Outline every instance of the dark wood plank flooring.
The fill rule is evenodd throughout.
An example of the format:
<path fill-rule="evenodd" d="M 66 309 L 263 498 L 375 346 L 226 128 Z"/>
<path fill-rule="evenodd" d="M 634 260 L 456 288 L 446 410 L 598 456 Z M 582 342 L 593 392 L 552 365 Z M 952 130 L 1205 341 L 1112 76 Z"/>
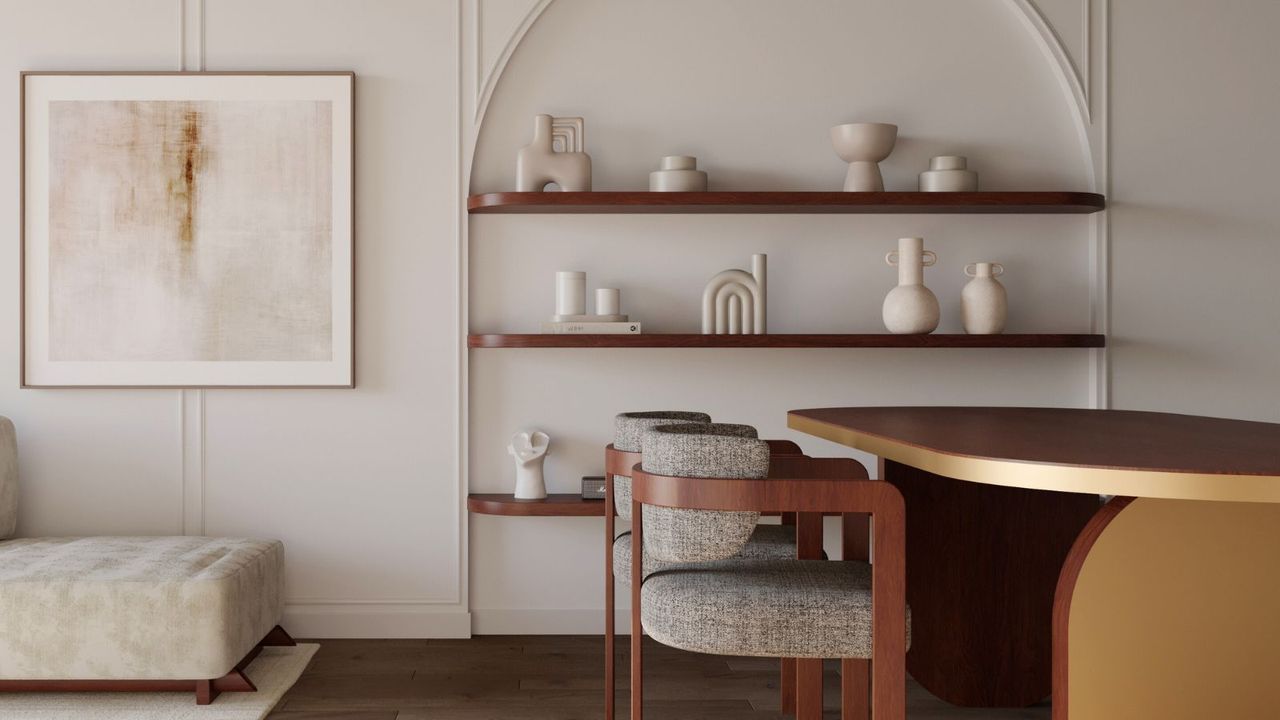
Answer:
<path fill-rule="evenodd" d="M 284 697 L 268 720 L 596 720 L 602 719 L 602 639 L 597 636 L 485 636 L 464 640 L 317 640 L 323 646 L 299 681 Z M 653 720 L 783 720 L 778 708 L 777 662 L 771 659 L 722 657 L 689 653 L 646 642 L 646 718 Z M 1049 704 L 1017 710 L 979 710 L 951 707 L 909 682 L 908 714 L 914 720 L 1049 720 Z M 834 662 L 828 664 L 825 682 L 828 718 L 838 718 L 839 681 Z M 619 720 L 627 717 L 626 649 L 619 653 Z"/>

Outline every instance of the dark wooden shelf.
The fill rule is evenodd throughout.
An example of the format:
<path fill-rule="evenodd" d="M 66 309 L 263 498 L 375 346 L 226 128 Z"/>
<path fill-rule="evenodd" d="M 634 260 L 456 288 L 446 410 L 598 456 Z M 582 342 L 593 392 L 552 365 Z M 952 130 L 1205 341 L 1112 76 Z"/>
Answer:
<path fill-rule="evenodd" d="M 1009 334 L 987 335 L 947 334 L 911 335 L 877 334 L 790 334 L 734 335 L 672 334 L 651 333 L 628 335 L 505 334 L 473 334 L 468 336 L 468 348 L 1096 348 L 1105 346 L 1105 336 L 1100 334 Z"/>
<path fill-rule="evenodd" d="M 474 195 L 468 198 L 468 212 L 473 213 L 546 213 L 585 214 L 648 213 L 789 213 L 814 214 L 848 213 L 1087 214 L 1105 209 L 1105 198 L 1101 194 L 1077 192 L 822 192 L 718 191 L 713 192 L 505 192 Z"/>
<path fill-rule="evenodd" d="M 467 503 L 468 509 L 472 512 L 491 515 L 548 517 L 553 516 L 604 517 L 606 503 L 602 500 L 587 500 L 576 494 L 549 494 L 545 500 L 518 500 L 511 494 L 469 494 Z"/>

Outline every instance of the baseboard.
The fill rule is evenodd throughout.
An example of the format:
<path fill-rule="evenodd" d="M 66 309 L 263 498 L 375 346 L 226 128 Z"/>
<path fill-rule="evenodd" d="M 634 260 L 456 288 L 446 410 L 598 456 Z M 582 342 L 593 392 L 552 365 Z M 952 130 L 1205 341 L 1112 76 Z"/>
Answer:
<path fill-rule="evenodd" d="M 306 602 L 285 605 L 283 625 L 292 636 L 300 638 L 468 638 L 471 633 L 472 617 L 465 609 L 455 605 L 437 605 L 422 603 L 336 603 Z"/>
<path fill-rule="evenodd" d="M 471 609 L 472 633 L 479 635 L 526 635 L 549 634 L 582 635 L 602 635 L 604 626 L 604 615 L 601 609 Z M 620 634 L 629 634 L 630 622 L 630 610 L 617 610 L 615 616 L 615 629 Z"/>

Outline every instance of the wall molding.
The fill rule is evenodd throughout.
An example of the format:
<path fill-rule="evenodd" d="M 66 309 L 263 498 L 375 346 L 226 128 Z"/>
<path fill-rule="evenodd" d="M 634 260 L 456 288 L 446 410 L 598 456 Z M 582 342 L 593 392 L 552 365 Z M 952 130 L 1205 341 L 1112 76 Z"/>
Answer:
<path fill-rule="evenodd" d="M 601 609 L 583 608 L 567 609 L 474 609 L 471 613 L 474 633 L 484 635 L 514 635 L 530 633 L 564 635 L 602 635 L 604 626 L 604 614 Z M 630 635 L 630 609 L 615 610 L 615 628 L 618 635 Z"/>
<path fill-rule="evenodd" d="M 385 601 L 329 602 L 316 601 L 312 602 L 285 602 L 283 624 L 296 637 L 357 638 L 470 638 L 472 624 L 472 616 L 463 605 L 434 606 L 412 601 Z"/>

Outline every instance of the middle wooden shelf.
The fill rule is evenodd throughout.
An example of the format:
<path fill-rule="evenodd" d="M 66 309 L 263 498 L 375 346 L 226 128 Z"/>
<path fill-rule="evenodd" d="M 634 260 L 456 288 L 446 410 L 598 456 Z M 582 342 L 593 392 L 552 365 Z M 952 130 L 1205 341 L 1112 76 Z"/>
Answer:
<path fill-rule="evenodd" d="M 739 335 L 649 333 L 641 334 L 468 334 L 468 347 L 473 349 L 496 348 L 1100 348 L 1105 346 L 1105 336 L 1101 334 L 1071 333 L 1006 334 L 986 335 L 951 334 L 899 335 L 883 333 L 851 334 L 785 334 Z"/>

